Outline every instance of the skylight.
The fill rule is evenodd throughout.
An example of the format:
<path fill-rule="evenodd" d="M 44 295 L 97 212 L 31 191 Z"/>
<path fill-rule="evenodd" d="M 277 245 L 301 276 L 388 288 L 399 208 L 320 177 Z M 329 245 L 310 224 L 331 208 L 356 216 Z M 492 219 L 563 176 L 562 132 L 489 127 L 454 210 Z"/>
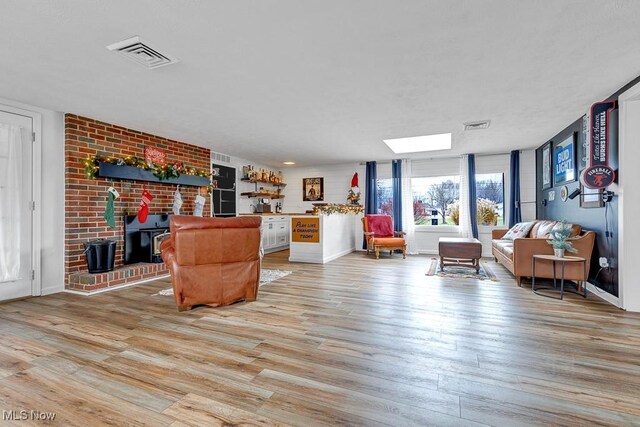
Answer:
<path fill-rule="evenodd" d="M 442 134 L 402 138 L 384 140 L 384 143 L 395 153 L 409 153 L 433 151 L 451 149 L 451 133 L 446 133 Z"/>

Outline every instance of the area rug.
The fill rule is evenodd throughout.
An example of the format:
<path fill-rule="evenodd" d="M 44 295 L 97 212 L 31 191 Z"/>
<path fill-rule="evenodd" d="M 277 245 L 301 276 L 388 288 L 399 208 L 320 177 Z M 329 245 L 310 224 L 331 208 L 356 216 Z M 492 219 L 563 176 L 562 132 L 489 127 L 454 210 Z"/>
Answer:
<path fill-rule="evenodd" d="M 482 260 L 480 262 L 480 269 L 477 275 L 473 268 L 468 267 L 450 266 L 446 266 L 444 271 L 441 270 L 439 259 L 435 258 L 431 258 L 429 268 L 426 274 L 428 276 L 435 276 L 451 278 L 474 279 L 478 280 L 499 281 L 492 270 L 489 262 Z"/>
<path fill-rule="evenodd" d="M 292 273 L 292 271 L 280 270 L 262 269 L 261 272 L 259 286 L 261 286 L 279 279 L 284 277 Z M 173 295 L 173 288 L 169 288 L 160 291 L 152 296 L 158 295 L 165 296 L 169 296 Z"/>

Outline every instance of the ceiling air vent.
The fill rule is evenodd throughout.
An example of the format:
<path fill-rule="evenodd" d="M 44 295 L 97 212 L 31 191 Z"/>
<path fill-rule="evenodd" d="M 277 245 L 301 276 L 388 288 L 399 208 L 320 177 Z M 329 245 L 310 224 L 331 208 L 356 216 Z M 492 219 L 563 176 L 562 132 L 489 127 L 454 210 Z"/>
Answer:
<path fill-rule="evenodd" d="M 224 154 L 213 152 L 211 152 L 211 155 L 212 161 L 219 162 L 229 163 L 232 161 L 231 160 L 230 156 Z"/>
<path fill-rule="evenodd" d="M 138 63 L 143 65 L 149 69 L 153 69 L 179 62 L 180 60 L 166 53 L 162 53 L 156 49 L 151 47 L 148 42 L 143 41 L 140 37 L 136 36 L 126 40 L 112 44 L 106 47 L 108 50 L 116 52 Z"/>
<path fill-rule="evenodd" d="M 464 129 L 465 131 L 486 129 L 488 128 L 490 124 L 490 120 L 484 120 L 480 121 L 468 122 L 464 123 Z"/>

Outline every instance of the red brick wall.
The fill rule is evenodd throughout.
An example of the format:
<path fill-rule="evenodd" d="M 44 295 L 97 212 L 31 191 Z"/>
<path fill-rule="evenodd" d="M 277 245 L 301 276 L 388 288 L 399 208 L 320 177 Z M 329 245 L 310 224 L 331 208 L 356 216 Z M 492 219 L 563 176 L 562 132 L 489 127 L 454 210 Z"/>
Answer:
<path fill-rule="evenodd" d="M 71 114 L 65 114 L 65 275 L 68 284 L 68 274 L 87 271 L 83 243 L 96 238 L 108 238 L 117 241 L 116 268 L 123 266 L 123 217 L 127 214 L 136 214 L 139 208 L 141 194 L 144 186 L 154 197 L 149 210 L 149 214 L 171 213 L 176 185 L 159 183 L 120 181 L 113 181 L 105 178 L 87 179 L 82 161 L 90 156 L 97 155 L 116 157 L 135 156 L 144 157 L 144 146 L 150 146 L 165 150 L 168 162 L 182 162 L 189 166 L 209 171 L 211 150 L 180 142 Z M 107 199 L 107 190 L 108 186 L 114 186 L 121 195 L 115 202 L 116 227 L 112 229 L 108 227 L 103 217 Z M 182 213 L 191 214 L 193 210 L 195 197 L 202 188 L 180 186 L 183 200 Z M 208 196 L 203 216 L 209 216 L 211 211 L 210 200 Z"/>

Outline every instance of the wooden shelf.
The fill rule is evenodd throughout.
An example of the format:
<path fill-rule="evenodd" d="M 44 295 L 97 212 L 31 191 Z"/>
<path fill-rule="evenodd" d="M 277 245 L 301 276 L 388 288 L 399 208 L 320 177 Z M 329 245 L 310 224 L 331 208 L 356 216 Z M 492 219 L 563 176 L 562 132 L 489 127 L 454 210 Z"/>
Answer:
<path fill-rule="evenodd" d="M 116 165 L 100 161 L 97 176 L 105 178 L 162 183 L 163 184 L 177 184 L 187 186 L 205 187 L 209 185 L 209 179 L 206 177 L 194 176 L 185 174 L 181 174 L 178 178 L 172 178 L 161 180 L 153 174 L 153 171 L 143 169 L 135 166 L 123 165 Z"/>
<path fill-rule="evenodd" d="M 263 183 L 272 185 L 278 187 L 284 187 L 288 184 L 284 183 L 274 183 L 269 181 L 263 180 L 252 179 L 246 178 L 241 178 L 241 181 L 255 183 Z"/>
<path fill-rule="evenodd" d="M 254 198 L 265 198 L 276 199 L 280 199 L 284 198 L 284 195 L 277 195 L 269 193 L 251 192 L 244 192 L 239 195 Z"/>

